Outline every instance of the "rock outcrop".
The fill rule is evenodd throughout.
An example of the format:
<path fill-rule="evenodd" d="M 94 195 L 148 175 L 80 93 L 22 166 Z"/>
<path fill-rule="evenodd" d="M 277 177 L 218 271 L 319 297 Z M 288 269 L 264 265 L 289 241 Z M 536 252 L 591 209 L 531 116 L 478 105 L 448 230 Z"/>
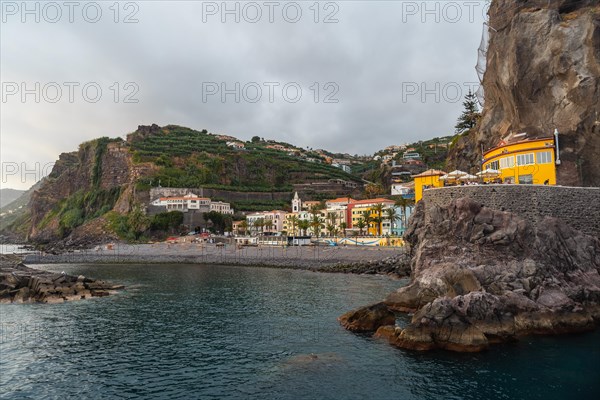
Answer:
<path fill-rule="evenodd" d="M 339 262 L 332 265 L 311 268 L 311 270 L 320 272 L 335 273 L 369 274 L 370 275 L 379 274 L 393 276 L 401 278 L 410 276 L 410 257 L 404 248 L 400 248 L 397 254 L 383 259 L 374 259 L 365 261 L 353 260 L 353 262 Z"/>
<path fill-rule="evenodd" d="M 60 274 L 29 268 L 22 264 L 18 257 L 5 255 L 0 255 L 0 303 L 60 303 L 68 301 L 107 296 L 125 287 L 103 281 L 95 280 L 81 276 L 73 276 L 62 273 Z"/>
<path fill-rule="evenodd" d="M 556 127 L 560 133 L 561 164 L 557 169 L 558 184 L 574 186 L 600 186 L 600 6 L 597 0 L 525 0 L 516 2 L 512 0 L 493 0 L 489 12 L 489 43 L 483 86 L 485 93 L 485 102 L 479 127 L 458 141 L 449 154 L 449 171 L 456 168 L 466 170 L 480 164 L 481 146 L 487 149 L 493 147 L 510 132 L 527 132 L 530 137 L 550 136 Z"/>
<path fill-rule="evenodd" d="M 395 314 L 383 303 L 377 303 L 372 305 L 359 308 L 359 309 L 347 312 L 338 318 L 339 321 L 342 326 L 350 331 L 362 333 L 367 332 L 374 332 L 382 326 L 393 324 L 395 323 Z"/>
<path fill-rule="evenodd" d="M 600 240 L 586 235 L 551 217 L 545 217 L 535 226 L 513 213 L 486 208 L 468 198 L 460 198 L 446 207 L 428 206 L 425 201 L 419 201 L 404 239 L 411 245 L 411 265 L 412 275 L 410 284 L 389 295 L 384 302 L 393 311 L 414 313 L 410 324 L 403 329 L 393 326 L 380 327 L 375 335 L 403 348 L 421 350 L 439 348 L 456 351 L 480 351 L 492 343 L 512 340 L 526 334 L 552 334 L 593 330 L 600 320 Z"/>

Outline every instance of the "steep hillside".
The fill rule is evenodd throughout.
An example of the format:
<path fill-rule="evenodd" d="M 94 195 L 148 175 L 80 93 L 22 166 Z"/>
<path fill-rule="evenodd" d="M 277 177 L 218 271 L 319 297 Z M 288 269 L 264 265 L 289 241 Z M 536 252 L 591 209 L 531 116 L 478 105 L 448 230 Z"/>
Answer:
<path fill-rule="evenodd" d="M 128 137 L 127 142 L 133 153 L 133 162 L 150 162 L 159 166 L 159 170 L 148 180 L 141 181 L 150 187 L 159 185 L 173 187 L 210 187 L 240 191 L 290 191 L 295 183 L 336 178 L 347 180 L 357 179 L 339 169 L 322 163 L 318 154 L 312 154 L 294 146 L 270 141 L 242 142 L 226 136 L 212 135 L 205 131 L 198 131 L 177 126 L 167 126 L 163 128 L 154 125 L 150 127 L 142 127 Z M 226 145 L 233 140 L 243 144 L 245 148 L 239 149 Z M 314 162 L 306 162 L 309 158 Z"/>
<path fill-rule="evenodd" d="M 479 127 L 458 141 L 449 154 L 450 168 L 468 169 L 479 164 L 482 146 L 487 149 L 495 145 L 510 132 L 527 132 L 532 136 L 550 136 L 556 127 L 560 133 L 561 163 L 558 169 L 558 184 L 567 185 L 600 186 L 600 6 L 597 0 L 494 0 L 489 11 L 490 39 L 487 54 L 487 66 L 483 82 L 485 93 L 485 103 Z"/>
<path fill-rule="evenodd" d="M 139 127 L 124 140 L 120 139 L 101 138 L 81 144 L 76 152 L 61 154 L 51 173 L 32 194 L 25 211 L 6 230 L 23 234 L 32 242 L 47 243 L 87 244 L 117 236 L 117 232 L 122 230 L 123 216 L 144 207 L 149 201 L 149 189 L 154 186 L 214 188 L 242 192 L 290 191 L 293 184 L 335 178 L 349 180 L 358 180 L 338 168 L 321 163 L 318 156 L 289 145 L 260 140 L 245 144 L 242 150 L 226 145 L 232 141 L 241 142 L 234 138 L 221 136 L 172 125 L 163 128 L 153 125 Z"/>

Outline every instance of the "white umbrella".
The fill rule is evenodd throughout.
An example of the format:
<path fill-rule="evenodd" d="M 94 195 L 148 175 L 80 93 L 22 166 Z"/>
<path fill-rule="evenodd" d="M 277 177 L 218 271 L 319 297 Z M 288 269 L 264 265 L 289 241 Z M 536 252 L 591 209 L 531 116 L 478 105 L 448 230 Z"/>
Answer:
<path fill-rule="evenodd" d="M 448 178 L 451 179 L 458 179 L 463 176 L 468 175 L 468 173 L 463 171 L 457 170 L 456 170 L 447 174 Z"/>
<path fill-rule="evenodd" d="M 474 175 L 468 174 L 459 178 L 459 180 L 464 181 L 474 180 L 478 179 L 478 177 Z"/>
<path fill-rule="evenodd" d="M 500 171 L 488 168 L 476 174 L 477 176 L 485 178 L 494 177 L 496 177 L 500 175 Z"/>
<path fill-rule="evenodd" d="M 450 179 L 447 173 L 446 175 L 440 176 L 439 179 L 441 180 L 445 180 Z"/>

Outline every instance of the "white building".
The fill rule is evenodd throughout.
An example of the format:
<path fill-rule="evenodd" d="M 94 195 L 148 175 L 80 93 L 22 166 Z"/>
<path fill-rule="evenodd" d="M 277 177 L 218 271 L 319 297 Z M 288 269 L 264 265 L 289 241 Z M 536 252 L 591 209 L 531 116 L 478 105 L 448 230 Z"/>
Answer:
<path fill-rule="evenodd" d="M 238 149 L 244 149 L 245 147 L 244 143 L 239 142 L 235 141 L 228 141 L 230 142 L 226 142 L 226 145 L 233 148 Z"/>
<path fill-rule="evenodd" d="M 299 197 L 297 192 L 296 191 L 294 197 L 292 200 L 292 212 L 295 213 L 299 212 L 302 208 L 302 202 L 300 198 Z"/>
<path fill-rule="evenodd" d="M 191 193 L 189 193 L 183 196 L 171 197 L 162 197 L 153 201 L 151 204 L 154 206 L 165 207 L 167 211 L 179 211 L 186 212 L 189 210 L 211 209 L 210 208 L 211 199 L 207 198 L 198 197 Z"/>
<path fill-rule="evenodd" d="M 421 158 L 420 154 L 416 152 L 412 151 L 406 151 L 403 155 L 403 159 L 416 159 L 420 160 Z"/>
<path fill-rule="evenodd" d="M 283 229 L 283 222 L 286 216 L 286 212 L 281 210 L 272 210 L 274 211 L 262 212 L 257 212 L 249 214 L 246 217 L 247 224 L 250 231 L 257 233 L 265 233 L 267 232 L 272 233 L 281 232 Z M 255 222 L 261 219 L 264 223 L 263 227 L 255 227 Z M 267 221 L 271 221 L 270 223 Z"/>
<path fill-rule="evenodd" d="M 210 204 L 210 211 L 215 211 L 224 214 L 228 214 L 232 215 L 234 214 L 234 210 L 230 208 L 230 203 L 227 203 L 219 201 L 215 202 L 211 201 Z"/>
<path fill-rule="evenodd" d="M 344 172 L 351 173 L 352 171 L 350 166 L 343 164 L 335 163 L 335 162 L 331 164 L 334 168 L 335 167 L 342 169 Z"/>
<path fill-rule="evenodd" d="M 393 183 L 391 186 L 391 195 L 406 195 L 410 193 L 415 189 L 410 187 L 406 184 L 398 183 Z"/>
<path fill-rule="evenodd" d="M 219 201 L 217 202 L 212 202 L 210 198 L 199 197 L 191 193 L 189 193 L 183 196 L 161 197 L 151 202 L 151 206 L 165 207 L 166 211 L 176 211 L 187 212 L 190 210 L 197 210 L 203 212 L 216 211 L 225 214 L 233 214 L 234 212 L 229 203 Z"/>

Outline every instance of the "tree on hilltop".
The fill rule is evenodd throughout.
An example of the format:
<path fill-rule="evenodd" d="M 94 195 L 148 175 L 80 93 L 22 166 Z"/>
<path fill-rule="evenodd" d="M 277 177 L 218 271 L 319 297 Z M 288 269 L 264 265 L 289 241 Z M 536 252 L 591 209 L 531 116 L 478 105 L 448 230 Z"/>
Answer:
<path fill-rule="evenodd" d="M 470 89 L 467 95 L 466 95 L 463 103 L 464 109 L 455 126 L 455 133 L 459 134 L 471 129 L 475 127 L 481 115 L 479 111 L 476 94 L 472 93 Z"/>

